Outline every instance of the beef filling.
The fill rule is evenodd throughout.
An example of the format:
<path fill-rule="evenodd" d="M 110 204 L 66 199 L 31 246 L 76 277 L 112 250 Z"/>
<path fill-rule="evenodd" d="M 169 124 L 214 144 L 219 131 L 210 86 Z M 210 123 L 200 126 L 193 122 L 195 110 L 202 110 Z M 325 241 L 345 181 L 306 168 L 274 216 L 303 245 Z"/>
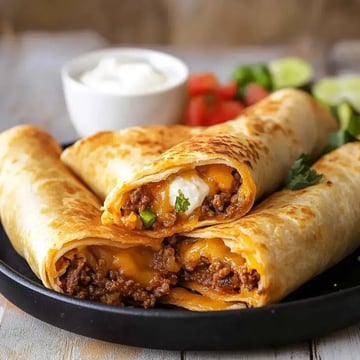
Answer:
<path fill-rule="evenodd" d="M 218 217 L 227 218 L 232 217 L 241 204 L 241 199 L 238 194 L 238 190 L 242 183 L 242 179 L 239 173 L 234 168 L 232 175 L 234 179 L 231 191 L 229 192 L 218 191 L 216 194 L 210 195 L 205 198 L 200 210 L 200 220 L 207 219 L 214 217 Z M 138 215 L 142 211 L 151 206 L 153 199 L 151 192 L 147 186 L 143 186 L 129 192 L 129 196 L 127 202 L 122 206 L 121 211 L 123 216 L 127 216 L 132 212 Z M 157 217 L 151 228 L 151 229 L 155 230 L 161 227 L 167 228 L 173 226 L 176 222 L 178 220 L 179 214 L 174 211 L 165 213 Z"/>
<path fill-rule="evenodd" d="M 104 263 L 102 259 L 98 259 L 96 268 L 92 269 L 86 262 L 85 258 L 81 257 L 74 257 L 70 262 L 66 272 L 60 279 L 62 289 L 66 294 L 83 299 L 87 299 L 120 306 L 132 305 L 147 308 L 155 307 L 156 299 L 169 293 L 172 286 L 176 285 L 177 281 L 176 273 L 168 272 L 165 265 L 168 258 L 174 249 L 166 247 L 154 255 L 154 268 L 158 271 L 149 286 L 145 288 L 137 282 L 131 279 L 127 279 L 124 275 L 121 269 L 104 271 Z"/>
<path fill-rule="evenodd" d="M 231 265 L 224 263 L 220 261 L 216 261 L 209 263 L 208 259 L 202 256 L 195 268 L 184 268 L 179 276 L 179 281 L 193 281 L 220 292 L 231 294 L 240 293 L 242 286 L 249 291 L 256 289 L 258 289 L 260 277 L 256 270 L 248 270 L 245 264 L 239 273 L 232 270 Z"/>
<path fill-rule="evenodd" d="M 150 191 L 147 191 L 146 187 L 143 186 L 143 187 L 132 190 L 129 194 L 129 198 L 125 205 L 123 206 L 121 210 L 126 213 L 134 212 L 137 213 L 146 209 L 153 199 Z"/>
<path fill-rule="evenodd" d="M 232 217 L 241 204 L 241 199 L 238 194 L 238 190 L 242 182 L 242 180 L 239 174 L 236 170 L 233 170 L 232 173 L 234 180 L 234 182 L 230 193 L 220 191 L 212 196 L 210 195 L 205 198 L 203 203 L 201 207 L 201 213 L 200 220 L 210 218 L 215 216 L 227 218 Z"/>
<path fill-rule="evenodd" d="M 116 270 L 104 271 L 104 260 L 98 258 L 96 269 L 91 268 L 83 257 L 73 257 L 69 262 L 66 273 L 60 278 L 62 291 L 67 294 L 82 299 L 88 299 L 114 305 L 123 306 L 132 305 L 147 308 L 154 307 L 159 297 L 169 294 L 171 288 L 184 281 L 193 281 L 225 294 L 233 294 L 240 293 L 243 288 L 249 291 L 259 288 L 260 277 L 256 270 L 248 270 L 245 264 L 239 272 L 234 271 L 230 265 L 219 261 L 209 262 L 207 258 L 201 257 L 200 261 L 193 267 L 185 263 L 177 273 L 168 271 L 168 264 L 175 264 L 174 258 L 179 264 L 179 259 L 175 249 L 176 248 L 175 237 L 171 237 L 166 241 L 166 245 L 153 256 L 153 269 L 157 271 L 149 286 L 145 288 L 140 284 L 125 277 L 121 269 Z"/>

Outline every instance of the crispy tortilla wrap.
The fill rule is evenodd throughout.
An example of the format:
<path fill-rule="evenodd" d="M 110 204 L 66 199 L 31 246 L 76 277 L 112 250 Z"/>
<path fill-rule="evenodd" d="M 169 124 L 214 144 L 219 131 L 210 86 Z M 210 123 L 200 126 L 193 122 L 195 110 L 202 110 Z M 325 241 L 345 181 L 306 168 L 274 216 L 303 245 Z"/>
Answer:
<path fill-rule="evenodd" d="M 19 126 L 4 132 L 0 135 L 0 213 L 2 225 L 17 252 L 26 259 L 32 269 L 46 287 L 74 296 L 119 305 L 132 304 L 147 307 L 153 307 L 157 298 L 168 293 L 176 278 L 173 273 L 178 270 L 172 259 L 161 260 L 161 240 L 151 239 L 144 236 L 131 234 L 117 226 L 106 226 L 101 224 L 100 200 L 81 183 L 60 160 L 61 147 L 50 135 L 38 128 L 27 126 Z M 153 257 L 157 258 L 157 268 L 155 268 Z"/>
<path fill-rule="evenodd" d="M 153 237 L 164 237 L 179 232 L 185 232 L 196 228 L 234 220 L 246 214 L 252 207 L 255 200 L 279 187 L 293 161 L 302 153 L 318 155 L 325 145 L 329 133 L 336 128 L 336 121 L 326 109 L 314 101 L 311 96 L 299 90 L 287 89 L 274 93 L 256 105 L 248 109 L 238 119 L 212 127 L 171 148 L 125 183 L 118 184 L 106 198 L 102 218 L 104 224 L 115 223 L 129 229 L 142 232 Z"/>
<path fill-rule="evenodd" d="M 174 289 L 164 301 L 188 308 L 202 310 L 207 307 L 208 298 L 219 301 L 226 301 L 230 305 L 241 301 L 250 306 L 261 306 L 271 303 L 277 302 L 305 282 L 338 262 L 360 246 L 360 191 L 360 142 L 345 145 L 320 159 L 312 168 L 324 176 L 318 184 L 299 190 L 293 191 L 285 189 L 274 194 L 261 203 L 248 215 L 234 222 L 216 225 L 178 236 L 173 241 L 177 241 L 177 257 L 185 270 L 180 281 L 184 287 L 196 291 L 196 295 L 183 289 Z M 205 297 L 203 304 L 199 293 Z"/>
<path fill-rule="evenodd" d="M 199 127 L 188 127 L 179 125 L 169 126 L 150 126 L 136 127 L 114 132 L 107 131 L 97 133 L 91 136 L 81 139 L 71 146 L 65 149 L 61 156 L 61 160 L 96 193 L 99 198 L 103 201 L 115 185 L 131 178 L 137 171 L 141 170 L 144 166 L 152 161 L 166 150 L 196 134 L 200 133 L 203 129 Z"/>

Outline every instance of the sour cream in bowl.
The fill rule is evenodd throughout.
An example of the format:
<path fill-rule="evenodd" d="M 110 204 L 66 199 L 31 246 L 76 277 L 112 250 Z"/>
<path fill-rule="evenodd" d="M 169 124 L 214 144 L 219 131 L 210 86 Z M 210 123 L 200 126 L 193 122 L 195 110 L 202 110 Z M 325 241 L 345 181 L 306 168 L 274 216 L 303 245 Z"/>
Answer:
<path fill-rule="evenodd" d="M 180 122 L 186 99 L 186 83 L 188 76 L 187 66 L 179 59 L 167 54 L 149 49 L 127 48 L 115 48 L 101 50 L 82 55 L 66 64 L 62 67 L 62 77 L 65 99 L 70 117 L 76 130 L 80 136 L 87 136 L 101 130 L 116 130 L 139 125 L 164 124 L 168 125 Z"/>

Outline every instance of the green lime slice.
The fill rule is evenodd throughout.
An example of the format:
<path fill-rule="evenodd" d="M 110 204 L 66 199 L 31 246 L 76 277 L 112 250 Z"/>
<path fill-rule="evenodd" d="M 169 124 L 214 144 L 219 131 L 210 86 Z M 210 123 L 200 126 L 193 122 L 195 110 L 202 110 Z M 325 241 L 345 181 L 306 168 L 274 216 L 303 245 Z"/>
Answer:
<path fill-rule="evenodd" d="M 308 62 L 303 59 L 295 57 L 289 57 L 270 61 L 268 64 L 268 69 L 272 79 L 273 85 L 274 90 L 276 90 L 288 87 L 299 87 L 303 86 L 307 84 L 311 81 L 313 75 L 313 71 L 312 67 L 309 62 Z"/>
<path fill-rule="evenodd" d="M 342 98 L 341 89 L 340 83 L 338 82 L 337 78 L 333 77 L 326 77 L 315 83 L 312 89 L 312 93 L 315 98 L 324 104 L 330 106 L 334 106 L 340 104 L 344 99 Z"/>
<path fill-rule="evenodd" d="M 341 86 L 341 89 L 343 93 L 343 98 L 348 100 L 352 106 L 356 109 L 357 112 L 360 112 L 360 77 L 349 76 L 345 77 L 346 76 L 342 77 L 340 82 Z"/>
<path fill-rule="evenodd" d="M 353 110 L 351 106 L 348 102 L 344 102 L 340 104 L 339 104 L 336 109 L 337 115 L 341 129 L 348 129 L 351 124 L 351 122 L 353 115 Z"/>
<path fill-rule="evenodd" d="M 312 92 L 315 98 L 326 105 L 333 106 L 338 105 L 344 102 L 349 102 L 356 110 L 356 111 L 360 112 L 360 76 L 340 76 L 338 77 L 326 77 L 317 82 L 313 87 Z"/>

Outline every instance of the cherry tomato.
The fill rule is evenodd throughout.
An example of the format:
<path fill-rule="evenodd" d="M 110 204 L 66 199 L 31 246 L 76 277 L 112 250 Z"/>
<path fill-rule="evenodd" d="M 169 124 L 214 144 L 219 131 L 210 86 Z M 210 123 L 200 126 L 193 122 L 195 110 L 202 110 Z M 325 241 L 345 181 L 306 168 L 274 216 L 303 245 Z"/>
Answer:
<path fill-rule="evenodd" d="M 206 101 L 204 96 L 200 95 L 199 96 L 195 96 L 190 98 L 187 106 L 185 110 L 184 123 L 189 126 L 205 126 L 206 120 Z"/>
<path fill-rule="evenodd" d="M 184 123 L 189 126 L 208 126 L 224 122 L 235 118 L 243 111 L 244 105 L 239 101 L 232 100 L 235 98 L 237 91 L 237 86 L 236 82 L 231 81 L 225 84 L 219 84 L 217 77 L 212 73 L 203 73 L 201 74 L 191 75 L 188 81 L 189 100 L 184 115 Z"/>
<path fill-rule="evenodd" d="M 218 86 L 218 80 L 214 73 L 201 73 L 203 74 L 199 74 L 191 75 L 189 78 L 187 83 L 188 91 L 189 95 L 191 96 L 204 95 L 215 91 Z"/>
<path fill-rule="evenodd" d="M 209 121 L 208 125 L 216 125 L 214 124 L 222 123 L 235 118 L 242 113 L 244 107 L 240 101 L 230 100 L 226 101 L 222 101 L 217 104 L 216 108 Z"/>
<path fill-rule="evenodd" d="M 257 103 L 258 102 L 269 95 L 270 93 L 264 87 L 259 84 L 255 83 L 251 83 L 246 87 L 244 95 L 244 101 L 246 106 L 250 106 Z"/>
<path fill-rule="evenodd" d="M 218 88 L 216 89 L 216 93 L 218 97 L 224 100 L 232 100 L 234 99 L 237 92 L 237 83 L 234 81 L 230 81 L 229 83 L 223 84 L 218 85 Z"/>

